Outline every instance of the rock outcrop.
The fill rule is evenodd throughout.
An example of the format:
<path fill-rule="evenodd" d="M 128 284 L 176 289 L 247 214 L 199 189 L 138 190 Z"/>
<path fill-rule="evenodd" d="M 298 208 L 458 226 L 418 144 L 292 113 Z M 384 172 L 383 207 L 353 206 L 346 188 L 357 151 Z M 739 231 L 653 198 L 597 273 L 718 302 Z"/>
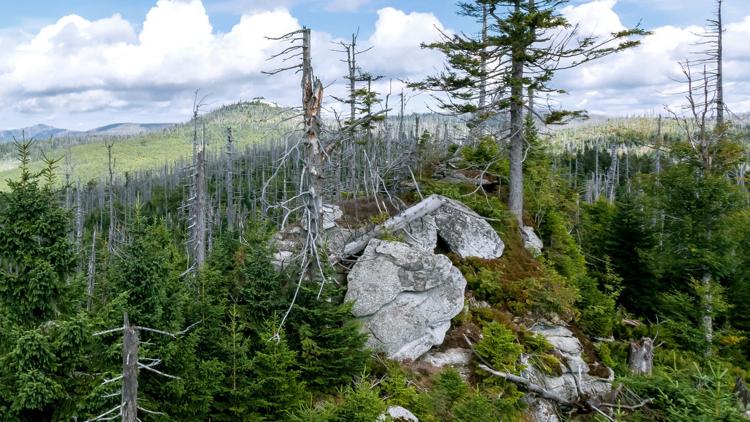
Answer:
<path fill-rule="evenodd" d="M 492 259 L 502 256 L 504 249 L 504 244 L 498 235 L 488 222 L 466 206 L 456 201 L 449 200 L 447 204 L 440 208 L 433 214 L 436 222 L 438 235 L 445 243 L 451 251 L 463 258 L 474 257 Z"/>
<path fill-rule="evenodd" d="M 614 378 L 614 373 L 609 369 L 610 376 L 606 379 L 590 374 L 590 369 L 583 357 L 584 350 L 580 341 L 570 330 L 562 326 L 549 324 L 541 324 L 531 328 L 531 331 L 544 337 L 555 348 L 554 353 L 560 358 L 562 364 L 561 375 L 557 376 L 546 374 L 529 364 L 528 357 L 522 358 L 526 368 L 521 375 L 533 383 L 569 401 L 576 401 L 582 397 L 588 399 L 592 398 L 603 397 L 611 391 L 611 384 Z M 542 422 L 558 421 L 553 403 L 542 399 L 530 398 L 529 409 L 535 421 Z"/>
<path fill-rule="evenodd" d="M 453 318 L 462 310 L 464 302 L 464 292 L 466 281 L 460 272 L 447 257 L 403 243 L 372 239 L 349 273 L 346 300 L 354 302 L 353 314 L 362 320 L 369 335 L 368 345 L 374 349 L 385 353 L 389 358 L 399 360 L 415 360 L 435 345 L 441 344 Z"/>
<path fill-rule="evenodd" d="M 387 420 L 391 420 L 395 422 L 419 422 L 418 418 L 410 411 L 404 407 L 398 406 L 388 406 L 386 413 L 382 414 L 376 421 L 379 422 L 383 422 Z"/>

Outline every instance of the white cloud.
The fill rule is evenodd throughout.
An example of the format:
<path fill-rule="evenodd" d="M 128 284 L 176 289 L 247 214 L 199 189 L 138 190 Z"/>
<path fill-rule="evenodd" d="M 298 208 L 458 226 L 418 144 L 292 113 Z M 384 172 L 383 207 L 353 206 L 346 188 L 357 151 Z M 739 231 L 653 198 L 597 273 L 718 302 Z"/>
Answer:
<path fill-rule="evenodd" d="M 238 22 L 225 33 L 215 30 L 202 0 L 158 0 L 140 26 L 126 21 L 119 15 L 92 21 L 76 15 L 65 16 L 29 36 L 0 33 L 0 113 L 6 125 L 22 125 L 43 122 L 78 128 L 76 120 L 89 122 L 89 126 L 120 120 L 183 120 L 189 113 L 192 92 L 199 87 L 217 104 L 260 96 L 291 106 L 299 102 L 298 77 L 290 73 L 273 77 L 260 74 L 280 64 L 265 60 L 285 46 L 265 36 L 277 36 L 302 27 L 289 10 L 280 6 L 303 2 L 320 5 L 320 0 L 225 0 L 244 11 Z M 689 57 L 698 27 L 663 26 L 655 29 L 639 47 L 559 75 L 552 85 L 563 87 L 572 93 L 561 99 L 566 105 L 587 107 L 594 112 L 636 114 L 681 101 L 671 79 L 680 75 L 677 62 Z M 432 13 L 417 13 L 386 7 L 378 10 L 375 25 L 362 31 L 371 35 L 361 38 L 361 49 L 374 48 L 359 58 L 363 70 L 386 77 L 374 86 L 381 92 L 388 92 L 391 78 L 416 81 L 441 69 L 444 59 L 440 53 L 420 48 L 421 43 L 439 40 L 441 31 L 451 33 Z M 750 111 L 750 15 L 742 20 L 727 17 L 725 77 L 728 104 L 735 111 Z M 595 0 L 562 10 L 583 34 L 603 35 L 625 28 L 615 10 L 617 0 Z M 326 32 L 313 31 L 313 56 L 316 73 L 327 84 L 336 82 L 326 93 L 341 96 L 345 66 L 341 54 L 333 51 L 340 40 Z M 360 7 L 365 0 L 339 1 L 327 5 Z M 394 94 L 403 86 L 400 82 L 393 82 Z M 422 108 L 419 98 L 411 105 Z"/>
<path fill-rule="evenodd" d="M 366 64 L 376 72 L 406 78 L 420 77 L 432 72 L 443 63 L 443 56 L 435 51 L 420 48 L 421 44 L 439 40 L 441 31 L 450 33 L 432 13 L 408 13 L 389 7 L 378 10 L 378 19 L 375 25 L 375 31 L 368 40 L 369 44 L 373 46 L 374 50 L 366 56 Z"/>
<path fill-rule="evenodd" d="M 3 105 L 24 113 L 45 113 L 59 108 L 74 113 L 105 108 L 115 110 L 143 107 L 150 108 L 149 102 L 173 100 L 197 88 L 216 90 L 223 101 L 222 91 L 251 93 L 247 85 L 262 84 L 260 70 L 269 64 L 265 61 L 279 45 L 265 37 L 295 30 L 301 27 L 288 11 L 282 9 L 245 15 L 228 33 L 220 34 L 213 29 L 201 0 L 159 0 L 147 14 L 141 32 L 136 35 L 132 26 L 118 15 L 105 19 L 90 21 L 75 15 L 66 16 L 43 28 L 31 39 L 17 44 L 4 59 L 0 71 L 0 91 L 3 95 Z M 235 87 L 229 86 L 232 81 L 238 81 Z"/>
<path fill-rule="evenodd" d="M 587 36 L 606 36 L 614 32 L 620 31 L 625 29 L 618 15 L 614 12 L 613 7 L 617 4 L 617 0 L 596 0 L 576 6 L 566 6 L 561 10 L 561 14 L 567 18 L 569 22 L 577 24 L 582 35 Z"/>
<path fill-rule="evenodd" d="M 640 46 L 568 71 L 561 72 L 555 82 L 571 93 L 558 99 L 569 107 L 584 106 L 593 112 L 626 115 L 653 112 L 662 112 L 665 105 L 675 106 L 682 103 L 682 86 L 674 80 L 681 78 L 679 62 L 697 58 L 695 52 L 701 48 L 694 44 L 700 40 L 698 35 L 706 30 L 699 26 L 678 27 L 674 26 L 664 26 L 653 29 L 652 34 L 643 38 Z M 742 21 L 726 24 L 725 47 L 725 88 L 728 106 L 736 113 L 750 110 L 745 100 L 750 94 L 750 42 L 750 15 Z M 573 23 L 578 23 L 583 34 L 590 33 L 601 36 L 624 28 L 613 8 L 617 4 L 617 0 L 596 0 L 575 7 L 571 6 L 565 8 L 562 13 Z"/>

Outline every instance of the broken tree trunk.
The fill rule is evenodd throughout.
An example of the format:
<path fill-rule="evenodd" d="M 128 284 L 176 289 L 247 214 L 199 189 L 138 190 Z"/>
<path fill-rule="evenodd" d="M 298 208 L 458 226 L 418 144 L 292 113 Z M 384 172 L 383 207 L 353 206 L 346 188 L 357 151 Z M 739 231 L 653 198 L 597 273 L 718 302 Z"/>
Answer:
<path fill-rule="evenodd" d="M 335 263 L 339 262 L 343 259 L 358 253 L 365 249 L 370 240 L 382 234 L 387 231 L 394 231 L 403 228 L 410 223 L 423 217 L 435 211 L 449 202 L 448 198 L 438 195 L 432 195 L 413 206 L 390 218 L 382 224 L 375 227 L 367 233 L 359 238 L 347 244 L 344 249 L 341 257 L 332 257 L 332 262 Z"/>
<path fill-rule="evenodd" d="M 325 150 L 321 145 L 319 136 L 321 128 L 321 122 L 320 115 L 323 97 L 323 86 L 320 80 L 314 76 L 313 72 L 311 54 L 311 42 L 310 29 L 306 28 L 303 31 L 302 58 L 303 56 L 301 86 L 303 94 L 304 130 L 303 137 L 305 174 L 308 184 L 308 191 L 305 200 L 308 236 L 313 245 L 317 239 L 322 226 L 323 195 Z M 316 258 L 312 258 L 307 262 L 314 262 Z M 309 252 L 313 252 L 312 248 Z"/>
<path fill-rule="evenodd" d="M 630 342 L 630 349 L 628 357 L 628 365 L 633 374 L 640 375 L 649 375 L 652 373 L 654 348 L 653 341 L 650 337 L 644 337 L 639 342 Z"/>
<path fill-rule="evenodd" d="M 139 342 L 137 328 L 129 323 L 128 313 L 124 313 L 123 330 L 123 370 L 122 393 L 122 422 L 137 422 L 137 418 L 138 374 L 138 360 Z"/>

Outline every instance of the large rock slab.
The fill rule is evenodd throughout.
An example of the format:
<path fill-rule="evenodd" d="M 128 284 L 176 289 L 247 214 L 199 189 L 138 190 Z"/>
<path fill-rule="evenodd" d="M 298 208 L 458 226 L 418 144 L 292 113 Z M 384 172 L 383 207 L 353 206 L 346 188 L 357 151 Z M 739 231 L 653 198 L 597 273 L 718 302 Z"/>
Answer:
<path fill-rule="evenodd" d="M 361 319 L 369 334 L 368 347 L 384 352 L 389 358 L 399 360 L 415 360 L 435 345 L 441 344 L 453 318 L 463 310 L 466 281 L 460 272 L 447 257 L 403 243 L 372 239 L 361 256 L 348 274 L 348 289 L 345 300 L 354 302 L 352 313 Z"/>
<path fill-rule="evenodd" d="M 489 259 L 499 258 L 503 254 L 505 245 L 489 223 L 469 208 L 459 202 L 452 200 L 433 213 L 437 227 L 438 236 L 445 241 L 451 252 L 455 253 L 463 258 L 474 257 Z"/>

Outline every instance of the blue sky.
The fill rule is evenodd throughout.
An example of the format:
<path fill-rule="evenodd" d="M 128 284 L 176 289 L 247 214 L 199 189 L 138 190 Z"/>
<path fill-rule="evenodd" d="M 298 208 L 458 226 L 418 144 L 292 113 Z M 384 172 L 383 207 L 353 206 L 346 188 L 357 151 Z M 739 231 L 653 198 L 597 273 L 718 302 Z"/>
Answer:
<path fill-rule="evenodd" d="M 442 64 L 441 56 L 419 49 L 420 42 L 437 39 L 436 27 L 448 30 L 472 30 L 474 23 L 456 15 L 454 0 L 118 0 L 30 0 L 4 2 L 0 15 L 0 119 L 0 129 L 40 123 L 79 129 L 123 121 L 155 122 L 184 120 L 188 114 L 192 93 L 197 87 L 211 94 L 215 104 L 260 96 L 285 104 L 297 102 L 295 79 L 270 79 L 260 74 L 268 65 L 264 60 L 277 48 L 263 36 L 305 25 L 314 28 L 318 74 L 331 85 L 330 93 L 339 93 L 343 70 L 333 49 L 336 43 L 359 28 L 361 45 L 375 47 L 363 60 L 364 66 L 389 78 L 414 80 L 435 72 Z M 572 0 L 564 13 L 591 32 L 615 30 L 640 24 L 656 31 L 639 50 L 558 76 L 557 84 L 571 91 L 562 101 L 563 105 L 587 108 L 593 112 L 619 115 L 657 112 L 667 105 L 676 106 L 680 101 L 669 81 L 676 75 L 676 62 L 690 56 L 690 39 L 712 13 L 712 0 Z M 731 94 L 728 102 L 737 112 L 750 110 L 750 28 L 750 0 L 725 0 L 725 20 L 730 26 L 728 30 L 727 78 Z M 429 99 L 423 95 L 410 103 L 414 110 L 424 110 Z M 400 89 L 400 85 L 383 81 L 379 89 Z"/>
<path fill-rule="evenodd" d="M 203 0 L 216 29 L 228 32 L 243 12 L 255 8 L 267 8 L 276 4 L 289 7 L 302 23 L 311 27 L 319 28 L 340 36 L 350 33 L 352 27 L 359 26 L 370 30 L 377 17 L 375 12 L 380 8 L 388 6 L 411 11 L 431 12 L 449 27 L 457 28 L 467 24 L 466 19 L 455 15 L 455 0 L 371 0 L 355 11 L 332 12 L 321 6 L 327 2 L 306 1 L 230 0 Z M 141 24 L 148 10 L 156 4 L 154 0 L 30 0 L 4 2 L 0 16 L 0 28 L 15 28 L 27 30 L 39 29 L 65 15 L 76 14 L 91 20 L 108 17 L 115 13 L 136 24 Z M 713 12 L 711 0 L 620 0 L 614 9 L 626 25 L 633 25 L 641 21 L 646 28 L 667 25 L 685 26 L 691 24 L 701 24 L 707 15 Z M 725 15 L 729 17 L 750 15 L 750 0 L 725 0 Z M 588 2 L 586 0 L 573 0 L 569 3 L 574 5 Z"/>

